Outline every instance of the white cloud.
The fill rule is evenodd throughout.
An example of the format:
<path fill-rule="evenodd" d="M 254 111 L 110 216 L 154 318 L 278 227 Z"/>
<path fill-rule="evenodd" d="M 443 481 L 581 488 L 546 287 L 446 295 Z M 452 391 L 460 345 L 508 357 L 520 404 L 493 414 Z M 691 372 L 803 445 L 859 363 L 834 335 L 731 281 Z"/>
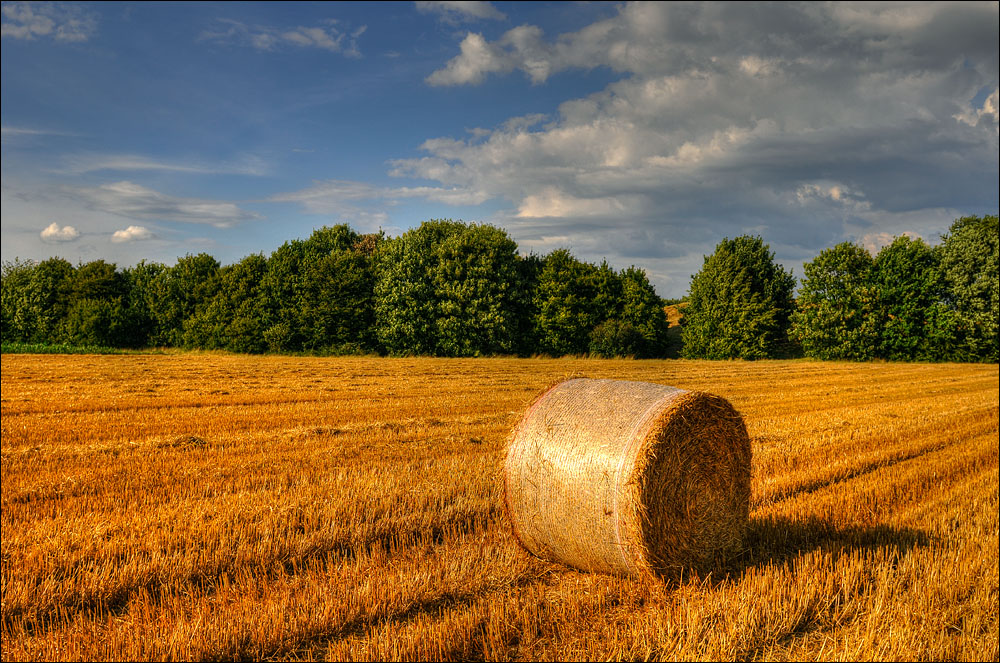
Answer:
<path fill-rule="evenodd" d="M 95 14 L 86 5 L 46 2 L 4 2 L 2 6 L 2 23 L 0 29 L 3 38 L 12 38 L 29 40 L 48 37 L 65 42 L 79 42 L 86 41 L 97 31 L 97 20 Z"/>
<path fill-rule="evenodd" d="M 418 1 L 414 2 L 417 10 L 426 13 L 437 13 L 447 22 L 454 24 L 461 20 L 474 20 L 484 19 L 503 20 L 507 16 L 495 8 L 490 2 L 474 1 Z"/>
<path fill-rule="evenodd" d="M 875 3 L 819 5 L 789 3 L 769 11 L 708 2 L 695 7 L 674 6 L 670 3 L 629 3 L 620 7 L 620 14 L 547 42 L 538 26 L 524 25 L 513 28 L 492 43 L 482 40 L 476 48 L 463 51 L 432 76 L 436 84 L 462 84 L 479 81 L 486 74 L 522 70 L 535 82 L 543 82 L 548 75 L 570 68 L 609 67 L 617 71 L 646 75 L 666 75 L 696 68 L 706 73 L 731 62 L 751 76 L 775 72 L 798 62 L 836 66 L 855 56 L 863 68 L 864 58 L 878 58 L 878 64 L 903 65 L 931 61 L 940 56 L 943 48 L 955 49 L 955 45 L 973 43 L 970 58 L 988 57 L 995 63 L 998 55 L 984 37 L 996 32 L 995 2 L 965 3 L 957 10 L 952 2 L 914 4 Z M 756 42 L 746 38 L 753 33 L 769 36 Z M 447 70 L 464 71 L 464 77 L 446 75 Z M 485 51 L 492 55 L 487 59 L 480 55 Z"/>
<path fill-rule="evenodd" d="M 131 225 L 124 229 L 115 231 L 110 240 L 115 243 L 121 243 L 139 241 L 152 239 L 156 236 L 150 230 L 141 226 Z"/>
<path fill-rule="evenodd" d="M 58 249 L 57 254 L 73 262 L 103 259 L 125 266 L 147 259 L 171 264 L 178 256 L 193 252 L 207 251 L 222 260 L 239 260 L 247 253 L 259 250 L 250 244 L 239 244 L 242 234 L 225 233 L 230 237 L 222 242 L 197 236 L 206 226 L 195 224 L 173 224 L 150 221 L 124 221 L 121 216 L 93 205 L 76 190 L 55 185 L 48 179 L 37 180 L 22 172 L 5 173 L 1 186 L 3 235 L 2 249 L 4 261 L 18 257 L 43 260 L 52 256 L 54 247 Z M 42 237 L 39 230 L 51 225 L 54 218 L 60 220 L 50 232 L 60 231 L 67 233 L 61 226 L 67 223 L 80 234 L 75 240 L 59 242 Z M 111 241 L 115 232 L 128 229 L 129 224 L 147 228 L 156 235 L 142 241 Z"/>
<path fill-rule="evenodd" d="M 444 69 L 436 71 L 427 78 L 427 82 L 432 85 L 456 85 L 481 83 L 489 73 L 507 73 L 513 70 L 516 65 L 498 47 L 489 45 L 481 34 L 469 33 L 460 44 L 461 54 L 449 61 Z"/>
<path fill-rule="evenodd" d="M 239 21 L 228 19 L 219 19 L 217 29 L 203 31 L 199 36 L 200 40 L 247 45 L 261 51 L 270 51 L 282 46 L 294 46 L 304 48 L 316 48 L 353 57 L 360 57 L 358 39 L 368 28 L 364 25 L 352 30 L 342 29 L 336 20 L 327 20 L 323 26 L 280 28 L 269 26 L 250 26 Z"/>
<path fill-rule="evenodd" d="M 543 217 L 562 218 L 576 218 L 596 216 L 610 216 L 623 213 L 628 210 L 629 204 L 615 197 L 585 199 L 572 196 L 565 193 L 554 187 L 547 187 L 538 193 L 526 196 L 520 203 L 516 216 L 522 218 L 539 218 Z"/>
<path fill-rule="evenodd" d="M 0 135 L 5 137 L 10 136 L 22 136 L 45 135 L 51 132 L 46 132 L 48 131 L 27 128 L 3 126 L 4 127 L 0 127 Z"/>
<path fill-rule="evenodd" d="M 89 208 L 127 218 L 209 224 L 221 228 L 230 227 L 242 221 L 260 218 L 257 214 L 240 208 L 237 204 L 230 202 L 170 196 L 128 181 L 121 181 L 92 188 L 80 188 L 72 190 L 71 194 Z"/>
<path fill-rule="evenodd" d="M 997 88 L 984 101 L 982 107 L 978 109 L 971 108 L 955 114 L 953 118 L 961 122 L 974 127 L 984 120 L 988 123 L 996 126 L 1000 131 L 1000 88 Z"/>
<path fill-rule="evenodd" d="M 69 136 L 76 135 L 71 133 L 52 130 L 23 127 L 3 126 L 0 129 L 0 142 L 4 145 L 20 145 L 34 143 L 35 138 L 47 136 Z"/>
<path fill-rule="evenodd" d="M 200 174 L 234 174 L 258 176 L 267 174 L 269 170 L 266 164 L 258 157 L 250 155 L 234 162 L 224 163 L 178 162 L 159 161 L 138 155 L 126 155 L 80 154 L 63 157 L 64 166 L 58 173 L 77 175 L 102 171 L 159 171 Z"/>
<path fill-rule="evenodd" d="M 571 248 L 589 259 L 605 257 L 623 264 L 641 260 L 664 284 L 684 284 L 721 237 L 751 232 L 763 235 L 787 262 L 811 258 L 824 247 L 873 233 L 914 231 L 928 237 L 948 226 L 962 208 L 978 211 L 995 207 L 998 154 L 995 93 L 973 111 L 955 100 L 970 100 L 985 86 L 995 90 L 998 76 L 996 5 L 987 3 L 897 5 L 784 3 L 763 8 L 750 4 L 635 3 L 621 6 L 618 15 L 570 33 L 548 37 L 536 26 L 520 25 L 494 40 L 468 32 L 455 56 L 426 80 L 431 85 L 483 84 L 490 76 L 521 71 L 532 84 L 541 84 L 563 70 L 605 67 L 624 75 L 597 93 L 563 102 L 556 117 L 511 121 L 464 138 L 441 137 L 424 141 L 422 157 L 392 161 L 390 175 L 427 180 L 435 186 L 472 191 L 510 204 L 493 219 L 507 227 L 521 244 L 541 250 L 572 237 Z"/>
<path fill-rule="evenodd" d="M 76 240 L 80 237 L 80 233 L 73 226 L 67 225 L 60 227 L 55 221 L 41 231 L 40 236 L 43 241 L 50 242 L 70 242 Z"/>

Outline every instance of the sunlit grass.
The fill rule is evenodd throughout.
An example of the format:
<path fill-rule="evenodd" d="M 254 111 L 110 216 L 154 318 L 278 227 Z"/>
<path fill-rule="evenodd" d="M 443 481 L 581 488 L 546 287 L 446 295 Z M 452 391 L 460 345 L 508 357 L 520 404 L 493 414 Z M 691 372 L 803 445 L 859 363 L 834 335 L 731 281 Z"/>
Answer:
<path fill-rule="evenodd" d="M 998 655 L 998 375 L 997 366 L 789 362 L 384 359 L 186 355 L 33 356 L 2 356 L 2 655 L 4 660 L 139 659 L 823 659 L 996 659 Z M 754 492 L 751 525 L 743 555 L 712 575 L 652 586 L 623 578 L 580 573 L 535 559 L 517 547 L 507 528 L 498 480 L 504 438 L 531 399 L 545 386 L 569 374 L 644 380 L 724 395 L 744 414 L 754 445 Z"/>

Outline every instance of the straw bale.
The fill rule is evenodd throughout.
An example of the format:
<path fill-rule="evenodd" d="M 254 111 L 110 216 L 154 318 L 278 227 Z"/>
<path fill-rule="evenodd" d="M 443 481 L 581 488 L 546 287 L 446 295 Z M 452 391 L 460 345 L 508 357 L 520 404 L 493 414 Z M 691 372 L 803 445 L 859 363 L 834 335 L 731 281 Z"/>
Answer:
<path fill-rule="evenodd" d="M 741 416 L 724 398 L 650 383 L 580 378 L 556 384 L 530 406 L 509 438 L 504 466 L 505 501 L 515 536 L 532 554 L 588 571 L 643 577 L 675 575 L 685 568 L 705 569 L 739 550 L 749 514 L 751 445 Z"/>

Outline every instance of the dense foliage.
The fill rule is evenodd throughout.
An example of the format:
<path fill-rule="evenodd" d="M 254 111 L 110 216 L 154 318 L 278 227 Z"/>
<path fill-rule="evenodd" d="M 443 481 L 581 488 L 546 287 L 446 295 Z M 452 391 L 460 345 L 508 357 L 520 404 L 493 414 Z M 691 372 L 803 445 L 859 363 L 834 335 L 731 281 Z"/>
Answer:
<path fill-rule="evenodd" d="M 793 308 L 792 293 L 796 282 L 791 274 L 775 263 L 773 254 L 760 237 L 741 236 L 731 240 L 727 238 L 719 243 L 714 254 L 706 257 L 701 271 L 693 277 L 690 287 L 689 304 L 685 312 L 683 336 L 683 352 L 686 357 L 717 359 L 757 359 L 776 356 L 786 344 L 789 321 Z"/>
<path fill-rule="evenodd" d="M 862 247 L 846 242 L 821 252 L 815 259 L 804 266 L 805 278 L 798 294 L 797 309 L 792 317 L 792 334 L 801 344 L 806 355 L 822 359 L 845 359 L 866 360 L 877 356 L 879 329 L 873 274 L 876 265 L 871 255 Z"/>
<path fill-rule="evenodd" d="M 102 259 L 75 266 L 63 259 L 5 262 L 2 273 L 2 340 L 6 347 L 181 348 L 220 349 L 247 353 L 284 352 L 461 356 L 530 354 L 659 357 L 675 355 L 662 300 L 642 270 L 582 262 L 563 248 L 544 256 L 518 254 L 517 245 L 504 230 L 487 225 L 432 219 L 396 238 L 358 233 L 345 225 L 319 228 L 308 239 L 288 241 L 270 255 L 254 254 L 225 267 L 209 254 L 185 255 L 172 266 L 145 262 L 120 270 Z M 682 322 L 684 357 L 753 359 L 801 354 L 820 359 L 998 361 L 998 229 L 996 216 L 958 218 L 938 246 L 901 236 L 875 256 L 849 242 L 827 249 L 806 265 L 797 300 L 792 298 L 796 280 L 780 266 L 761 237 L 725 238 L 692 279 Z"/>
<path fill-rule="evenodd" d="M 955 319 L 955 346 L 951 358 L 957 360 L 986 361 L 997 362 L 1000 351 L 1000 336 L 997 331 L 1000 320 L 1000 281 L 998 277 L 998 234 L 998 215 L 982 217 L 963 217 L 954 222 L 939 249 L 940 268 L 945 285 L 945 304 Z"/>
<path fill-rule="evenodd" d="M 607 356 L 661 356 L 666 350 L 666 325 L 661 302 L 642 271 L 632 267 L 618 273 L 606 264 L 590 266 L 561 249 L 546 257 L 518 255 L 516 243 L 499 227 L 433 219 L 391 240 L 380 234 L 360 235 L 345 225 L 317 229 L 308 239 L 288 241 L 267 257 L 257 253 L 226 267 L 207 254 L 183 256 L 173 267 L 145 262 L 121 271 L 102 260 L 75 266 L 57 257 L 38 264 L 16 260 L 3 267 L 3 341 L 8 344 L 61 344 L 91 347 L 173 347 L 228 350 L 239 352 L 375 353 L 453 356 L 548 353 L 595 353 Z"/>
<path fill-rule="evenodd" d="M 430 354 L 444 356 L 475 356 L 513 353 L 516 347 L 519 315 L 523 315 L 527 284 L 520 277 L 516 244 L 500 229 L 486 225 L 469 225 L 448 220 L 428 221 L 383 245 L 376 253 L 375 265 L 374 308 L 378 341 L 389 352 L 395 354 Z"/>
<path fill-rule="evenodd" d="M 799 293 L 797 310 L 793 317 L 792 335 L 800 342 L 806 355 L 817 358 L 974 361 L 997 362 L 1000 345 L 998 331 L 1000 280 L 998 276 L 998 216 L 964 217 L 955 221 L 938 246 L 932 248 L 920 240 L 899 236 L 873 259 L 862 247 L 847 243 L 824 251 L 804 268 L 806 276 Z"/>

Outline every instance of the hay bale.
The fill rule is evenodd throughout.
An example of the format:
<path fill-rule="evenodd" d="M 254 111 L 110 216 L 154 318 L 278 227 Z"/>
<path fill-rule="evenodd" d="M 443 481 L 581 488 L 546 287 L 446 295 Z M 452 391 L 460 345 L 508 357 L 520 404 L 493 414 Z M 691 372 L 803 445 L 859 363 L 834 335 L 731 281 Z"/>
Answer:
<path fill-rule="evenodd" d="M 528 409 L 508 442 L 504 471 L 505 497 L 515 536 L 526 549 L 538 556 L 583 570 L 640 577 L 674 575 L 684 568 L 705 569 L 739 549 L 749 513 L 751 448 L 743 419 L 725 399 L 713 395 L 640 382 L 572 378 L 551 388 Z"/>

